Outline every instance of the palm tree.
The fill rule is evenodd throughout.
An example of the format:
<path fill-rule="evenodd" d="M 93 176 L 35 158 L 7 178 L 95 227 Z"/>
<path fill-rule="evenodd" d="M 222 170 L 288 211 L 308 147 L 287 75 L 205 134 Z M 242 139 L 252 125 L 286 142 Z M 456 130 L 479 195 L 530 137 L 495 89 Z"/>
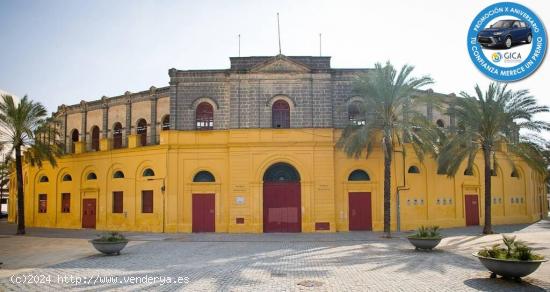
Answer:
<path fill-rule="evenodd" d="M 0 104 L 0 142 L 4 147 L 8 145 L 8 156 L 15 154 L 16 182 L 17 182 L 17 219 L 18 225 L 17 230 L 17 234 L 25 234 L 23 176 L 23 151 L 25 151 L 26 160 L 32 165 L 36 165 L 41 166 L 43 160 L 48 160 L 54 167 L 56 164 L 55 157 L 61 153 L 61 149 L 56 142 L 52 142 L 51 139 L 42 139 L 40 138 L 49 135 L 56 137 L 56 126 L 48 126 L 47 112 L 44 106 L 37 102 L 31 100 L 25 95 L 17 104 L 10 95 L 3 95 Z"/>
<path fill-rule="evenodd" d="M 427 137 L 428 132 L 423 130 L 427 123 L 425 117 L 417 111 L 417 103 L 421 103 L 423 99 L 419 97 L 411 98 L 419 93 L 419 89 L 434 82 L 429 76 L 410 77 L 414 67 L 406 65 L 398 72 L 388 61 L 385 65 L 377 63 L 372 71 L 358 77 L 354 84 L 354 93 L 360 96 L 360 102 L 355 104 L 359 109 L 362 119 L 360 123 L 352 122 L 344 129 L 336 147 L 343 149 L 348 156 L 358 158 L 366 151 L 366 159 L 372 151 L 373 147 L 380 146 L 384 155 L 384 231 L 387 237 L 391 236 L 390 226 L 391 220 L 391 165 L 394 146 L 398 146 L 407 141 L 412 143 L 413 147 L 419 158 L 423 158 L 425 152 L 433 145 Z"/>
<path fill-rule="evenodd" d="M 509 153 L 503 153 L 515 171 L 515 166 L 510 154 L 514 154 L 522 159 L 533 168 L 542 173 L 546 172 L 546 164 L 539 146 L 527 137 L 520 137 L 520 130 L 525 130 L 537 132 L 550 129 L 550 124 L 546 122 L 533 120 L 535 114 L 549 111 L 548 106 L 538 106 L 535 99 L 527 90 L 512 91 L 508 89 L 506 84 L 491 83 L 486 92 L 482 91 L 478 85 L 475 86 L 475 96 L 462 91 L 461 97 L 450 102 L 447 114 L 455 116 L 458 123 L 458 131 L 448 137 L 447 142 L 441 147 L 438 157 L 439 171 L 450 176 L 455 175 L 463 161 L 467 159 L 467 169 L 471 170 L 477 153 L 481 150 L 484 163 L 484 184 L 485 219 L 483 233 L 488 234 L 493 233 L 491 222 L 491 171 L 496 169 L 497 161 L 495 152 L 497 144 L 506 144 Z"/>

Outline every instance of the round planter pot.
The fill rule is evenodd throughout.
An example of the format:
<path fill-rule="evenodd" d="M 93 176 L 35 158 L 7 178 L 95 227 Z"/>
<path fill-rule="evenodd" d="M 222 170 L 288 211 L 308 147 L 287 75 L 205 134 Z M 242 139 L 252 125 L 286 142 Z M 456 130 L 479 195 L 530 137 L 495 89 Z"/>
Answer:
<path fill-rule="evenodd" d="M 434 248 L 439 244 L 442 239 L 443 238 L 439 238 L 427 239 L 423 238 L 407 237 L 407 238 L 412 245 L 417 249 L 419 249 L 430 250 Z"/>
<path fill-rule="evenodd" d="M 521 279 L 519 278 L 524 277 L 534 272 L 542 263 L 548 260 L 540 260 L 524 261 L 501 259 L 490 258 L 481 256 L 477 253 L 473 253 L 488 270 L 492 272 L 491 277 L 492 279 L 498 275 L 508 278 Z"/>
<path fill-rule="evenodd" d="M 120 251 L 127 245 L 128 241 L 120 242 L 105 242 L 93 240 L 89 240 L 95 248 L 102 253 L 108 255 L 120 255 Z"/>

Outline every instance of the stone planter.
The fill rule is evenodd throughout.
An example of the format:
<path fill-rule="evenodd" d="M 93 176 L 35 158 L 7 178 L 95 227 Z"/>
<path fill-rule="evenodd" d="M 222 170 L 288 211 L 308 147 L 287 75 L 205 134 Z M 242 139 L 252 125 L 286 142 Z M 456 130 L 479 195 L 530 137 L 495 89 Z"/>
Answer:
<path fill-rule="evenodd" d="M 108 255 L 120 255 L 120 251 L 127 245 L 128 241 L 124 241 L 110 242 L 104 241 L 90 240 L 90 241 L 95 248 L 102 253 Z"/>
<path fill-rule="evenodd" d="M 480 260 L 480 261 L 491 273 L 491 278 L 496 278 L 497 274 L 506 278 L 512 278 L 517 280 L 521 280 L 521 277 L 524 277 L 534 272 L 542 263 L 548 260 L 539 260 L 523 261 L 519 260 L 497 259 L 480 256 L 477 252 L 472 254 Z"/>
<path fill-rule="evenodd" d="M 412 245 L 415 246 L 415 249 L 431 250 L 437 246 L 440 242 L 442 239 L 442 237 L 438 238 L 418 238 L 410 236 L 407 238 Z"/>

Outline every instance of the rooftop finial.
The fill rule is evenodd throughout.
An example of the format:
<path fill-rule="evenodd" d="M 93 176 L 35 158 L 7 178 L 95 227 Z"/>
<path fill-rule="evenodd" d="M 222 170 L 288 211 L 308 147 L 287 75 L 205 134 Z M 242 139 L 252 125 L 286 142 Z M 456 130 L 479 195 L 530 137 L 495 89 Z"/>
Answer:
<path fill-rule="evenodd" d="M 238 55 L 240 58 L 241 54 L 241 36 L 242 35 L 238 34 Z"/>
<path fill-rule="evenodd" d="M 277 11 L 277 20 L 278 32 L 278 36 L 279 50 L 279 54 L 282 54 L 281 45 L 280 29 L 279 18 L 279 14 Z"/>

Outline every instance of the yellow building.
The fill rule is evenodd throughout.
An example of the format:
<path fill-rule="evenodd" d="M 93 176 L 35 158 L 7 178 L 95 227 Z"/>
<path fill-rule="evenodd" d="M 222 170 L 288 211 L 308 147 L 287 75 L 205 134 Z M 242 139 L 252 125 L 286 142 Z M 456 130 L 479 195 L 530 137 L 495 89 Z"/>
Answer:
<path fill-rule="evenodd" d="M 351 86 L 354 76 L 369 69 L 331 69 L 329 57 L 290 57 L 280 55 L 273 57 L 247 57 L 231 58 L 231 68 L 224 70 L 169 70 L 170 86 L 135 93 L 67 106 L 61 106 L 55 116 L 60 120 L 67 152 L 54 168 L 46 164 L 41 169 L 24 165 L 25 219 L 27 226 L 113 230 L 167 232 L 316 232 L 383 229 L 383 157 L 380 149 L 374 149 L 367 160 L 350 158 L 335 148 L 342 126 L 359 120 L 352 104 L 359 101 L 352 94 Z M 472 173 L 465 172 L 464 166 L 455 178 L 437 174 L 435 162 L 430 158 L 420 164 L 410 148 L 405 157 L 401 149 L 397 149 L 392 168 L 392 228 L 406 230 L 429 224 L 450 227 L 480 224 L 484 217 L 483 182 L 478 166 L 483 165 L 479 155 Z M 523 162 L 516 161 L 518 171 L 514 172 L 507 163 L 500 165 L 493 177 L 493 222 L 497 224 L 534 222 L 547 214 L 543 179 Z M 438 112 L 427 103 L 426 116 L 439 126 L 453 130 L 455 120 Z M 9 221 L 15 222 L 16 204 L 10 204 Z M 15 179 L 11 179 L 10 201 L 15 202 Z M 454 98 L 430 92 L 427 93 L 447 98 Z"/>

